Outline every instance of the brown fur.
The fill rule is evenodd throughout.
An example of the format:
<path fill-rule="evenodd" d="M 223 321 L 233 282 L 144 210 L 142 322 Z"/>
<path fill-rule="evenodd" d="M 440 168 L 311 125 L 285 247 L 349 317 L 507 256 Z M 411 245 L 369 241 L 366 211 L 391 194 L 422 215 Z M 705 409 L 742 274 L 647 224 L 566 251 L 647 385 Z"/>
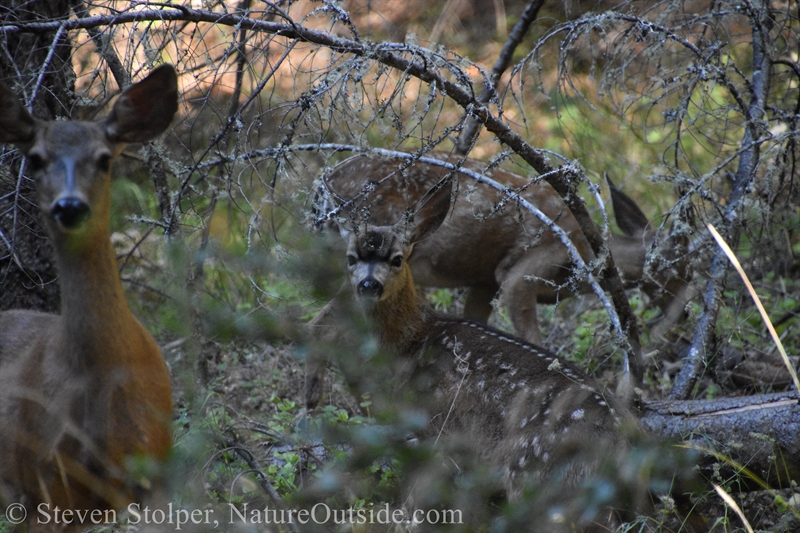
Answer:
<path fill-rule="evenodd" d="M 419 243 L 410 261 L 416 283 L 426 287 L 468 287 L 463 316 L 486 323 L 492 310 L 491 301 L 501 288 L 501 303 L 506 307 L 517 334 L 534 343 L 541 343 L 536 303 L 554 303 L 577 292 L 589 292 L 588 284 L 570 282 L 572 262 L 563 243 L 533 214 L 516 209 L 513 200 L 498 212 L 494 208 L 503 198 L 503 194 L 464 175 L 456 174 L 459 191 L 449 217 L 434 235 Z M 317 210 L 323 215 L 333 207 L 358 196 L 369 183 L 375 189 L 356 201 L 357 215 L 375 226 L 395 224 L 405 210 L 414 204 L 449 171 L 441 167 L 419 162 L 399 172 L 405 162 L 369 155 L 357 155 L 341 163 L 324 176 Z M 629 284 L 641 283 L 665 310 L 666 320 L 673 321 L 682 313 L 687 276 L 683 265 L 666 269 L 654 279 L 645 275 L 644 268 L 647 249 L 656 233 L 633 201 L 612 185 L 615 213 L 626 235 L 610 235 L 609 246 L 622 277 Z M 513 190 L 525 188 L 521 196 L 536 206 L 567 233 L 585 262 L 593 261 L 594 255 L 575 218 L 555 191 L 544 181 L 535 182 L 497 167 L 486 175 Z M 468 158 L 462 166 L 473 171 L 485 172 L 486 164 Z M 458 159 L 436 152 L 432 157 L 456 163 Z"/>
<path fill-rule="evenodd" d="M 505 490 L 512 498 L 529 482 L 536 480 L 549 482 L 557 477 L 562 486 L 574 486 L 596 471 L 602 460 L 613 460 L 628 447 L 619 426 L 630 416 L 580 370 L 544 349 L 476 322 L 438 314 L 431 309 L 415 288 L 409 263 L 412 245 L 419 246 L 440 225 L 449 206 L 449 190 L 444 188 L 417 211 L 411 226 L 356 226 L 342 230 L 347 242 L 349 279 L 357 300 L 364 309 L 384 350 L 394 356 L 393 386 L 399 383 L 416 399 L 417 406 L 423 408 L 429 423 L 421 436 L 429 438 L 463 438 L 488 463 L 498 465 L 504 472 Z"/>
<path fill-rule="evenodd" d="M 0 500 L 5 505 L 18 501 L 27 507 L 31 531 L 75 531 L 83 529 L 80 525 L 38 524 L 38 504 L 72 510 L 117 509 L 134 499 L 142 491 L 139 482 L 127 474 L 127 460 L 136 459 L 166 460 L 171 446 L 171 386 L 166 364 L 154 339 L 130 312 L 122 287 L 109 235 L 110 213 L 110 158 L 119 154 L 125 143 L 149 140 L 165 130 L 177 108 L 176 74 L 171 67 L 160 67 L 145 80 L 123 91 L 108 119 L 97 122 L 62 121 L 47 122 L 32 118 L 9 90 L 0 84 L 0 142 L 13 142 L 27 157 L 35 179 L 42 218 L 55 248 L 61 286 L 61 315 L 19 310 L 0 313 Z M 81 205 L 88 209 L 76 223 L 64 210 L 63 205 Z"/>

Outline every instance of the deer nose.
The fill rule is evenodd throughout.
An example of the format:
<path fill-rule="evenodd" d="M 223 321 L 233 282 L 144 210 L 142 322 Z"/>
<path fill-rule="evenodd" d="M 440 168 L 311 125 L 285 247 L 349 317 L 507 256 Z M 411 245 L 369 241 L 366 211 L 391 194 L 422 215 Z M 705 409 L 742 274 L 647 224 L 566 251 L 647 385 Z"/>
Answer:
<path fill-rule="evenodd" d="M 58 224 L 66 229 L 75 229 L 88 219 L 90 212 L 90 208 L 87 203 L 79 198 L 73 197 L 66 197 L 58 200 L 54 203 L 51 209 L 51 214 Z"/>
<path fill-rule="evenodd" d="M 363 297 L 380 298 L 384 288 L 382 283 L 373 278 L 367 278 L 358 283 L 358 294 Z"/>

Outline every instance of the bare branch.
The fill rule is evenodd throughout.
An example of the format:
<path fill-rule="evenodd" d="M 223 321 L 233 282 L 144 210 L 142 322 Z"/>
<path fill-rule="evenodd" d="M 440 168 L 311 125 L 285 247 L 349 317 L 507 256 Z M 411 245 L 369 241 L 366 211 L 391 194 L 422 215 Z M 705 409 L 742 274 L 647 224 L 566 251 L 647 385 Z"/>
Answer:
<path fill-rule="evenodd" d="M 498 97 L 496 88 L 502 75 L 508 67 L 514 52 L 538 14 L 539 9 L 544 4 L 544 0 L 531 0 L 512 29 L 492 70 L 490 79 L 485 80 L 485 87 L 478 100 L 483 105 Z M 458 138 L 455 149 L 457 154 L 466 155 L 477 137 L 479 131 L 480 123 L 470 116 L 467 123 Z"/>
<path fill-rule="evenodd" d="M 753 118 L 747 120 L 742 144 L 745 148 L 740 157 L 732 192 L 724 215 L 726 238 L 729 242 L 737 242 L 740 226 L 739 213 L 746 190 L 754 178 L 759 156 L 760 143 L 752 142 L 759 137 L 759 131 L 764 129 L 760 122 L 765 112 L 765 105 L 769 92 L 770 64 L 766 48 L 768 36 L 761 23 L 766 24 L 769 19 L 769 9 L 766 3 L 756 14 L 760 23 L 754 24 L 752 32 L 753 58 L 753 93 L 748 115 Z M 723 251 L 717 251 L 713 256 L 708 280 L 703 295 L 705 310 L 701 316 L 687 356 L 670 395 L 671 399 L 687 399 L 691 392 L 707 361 L 707 354 L 714 341 L 714 331 L 721 302 L 721 295 L 725 286 L 725 277 L 729 269 L 729 263 Z"/>

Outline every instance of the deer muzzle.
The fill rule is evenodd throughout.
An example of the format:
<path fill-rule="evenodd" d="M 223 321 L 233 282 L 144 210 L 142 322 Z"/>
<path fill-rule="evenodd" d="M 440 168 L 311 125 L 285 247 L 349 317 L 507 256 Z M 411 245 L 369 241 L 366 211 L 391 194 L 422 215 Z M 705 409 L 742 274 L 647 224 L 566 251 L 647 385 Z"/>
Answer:
<path fill-rule="evenodd" d="M 384 289 L 384 285 L 374 278 L 369 277 L 359 281 L 357 288 L 359 297 L 364 298 L 374 299 L 376 300 L 380 298 Z"/>
<path fill-rule="evenodd" d="M 51 217 L 64 229 L 70 230 L 79 228 L 89 217 L 91 210 L 88 204 L 80 198 L 72 196 L 69 196 L 60 198 L 54 202 L 51 208 Z"/>

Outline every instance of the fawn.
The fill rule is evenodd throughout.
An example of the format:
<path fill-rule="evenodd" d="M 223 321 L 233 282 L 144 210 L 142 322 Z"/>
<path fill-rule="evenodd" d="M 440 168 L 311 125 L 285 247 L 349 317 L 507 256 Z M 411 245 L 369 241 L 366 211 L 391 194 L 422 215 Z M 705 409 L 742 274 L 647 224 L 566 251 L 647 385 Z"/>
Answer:
<path fill-rule="evenodd" d="M 392 357 L 391 385 L 410 389 L 429 422 L 420 437 L 464 436 L 485 460 L 502 468 L 504 491 L 513 498 L 527 482 L 557 478 L 562 485 L 572 487 L 596 471 L 600 463 L 629 447 L 621 429 L 630 416 L 576 366 L 535 345 L 477 322 L 435 313 L 415 287 L 410 262 L 412 248 L 431 238 L 444 222 L 450 207 L 451 192 L 448 184 L 423 196 L 410 215 L 391 226 L 352 223 L 340 218 L 339 229 L 347 244 L 347 266 L 353 294 L 371 323 L 380 346 Z"/>
<path fill-rule="evenodd" d="M 109 116 L 99 121 L 45 121 L 33 117 L 9 89 L 0 84 L 0 142 L 13 144 L 24 154 L 36 185 L 42 220 L 55 249 L 61 292 L 61 315 L 25 310 L 0 312 L 0 500 L 6 505 L 13 502 L 25 504 L 31 531 L 82 530 L 80 518 L 69 525 L 55 523 L 43 524 L 37 520 L 39 504 L 74 512 L 121 508 L 139 495 L 143 483 L 127 472 L 132 459 L 166 460 L 171 447 L 171 384 L 166 364 L 154 339 L 133 316 L 125 299 L 110 238 L 110 164 L 127 143 L 148 141 L 167 129 L 177 109 L 177 78 L 174 69 L 169 64 L 155 69 L 146 79 L 122 91 Z"/>
<path fill-rule="evenodd" d="M 572 282 L 571 262 L 564 245 L 542 222 L 530 213 L 515 210 L 513 200 L 498 212 L 496 208 L 504 193 L 454 172 L 460 189 L 451 214 L 436 233 L 418 244 L 409 262 L 417 284 L 427 287 L 468 287 L 463 316 L 486 323 L 492 310 L 492 300 L 499 291 L 502 305 L 507 309 L 515 332 L 530 342 L 541 343 L 536 303 L 554 303 L 577 292 L 588 292 L 588 284 Z M 410 165 L 371 154 L 360 154 L 343 161 L 323 176 L 315 207 L 319 224 L 335 227 L 335 220 L 322 220 L 336 206 L 353 201 L 352 209 L 358 209 L 373 225 L 390 225 L 451 170 L 418 161 Z M 685 265 L 671 249 L 664 252 L 666 267 L 651 277 L 645 273 L 646 250 L 656 235 L 637 204 L 609 181 L 614 212 L 624 235 L 611 234 L 608 245 L 623 279 L 629 285 L 641 283 L 643 288 L 664 311 L 664 326 L 680 318 L 686 303 L 688 276 Z M 594 260 L 594 255 L 576 220 L 563 201 L 546 181 L 534 182 L 500 168 L 495 168 L 487 175 L 534 204 L 566 232 L 585 261 Z M 487 164 L 465 158 L 463 167 L 483 174 Z M 442 153 L 432 153 L 431 157 L 455 163 L 460 160 Z"/>

